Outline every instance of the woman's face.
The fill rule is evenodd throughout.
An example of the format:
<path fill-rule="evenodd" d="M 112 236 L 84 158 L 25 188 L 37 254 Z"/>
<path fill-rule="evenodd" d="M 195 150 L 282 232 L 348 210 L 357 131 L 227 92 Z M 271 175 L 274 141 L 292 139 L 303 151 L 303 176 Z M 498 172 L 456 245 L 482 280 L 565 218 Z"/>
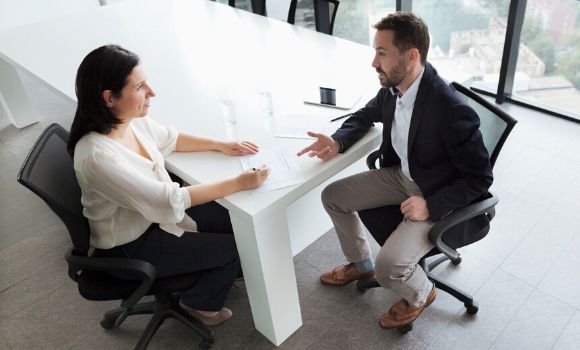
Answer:
<path fill-rule="evenodd" d="M 121 91 L 121 95 L 119 97 L 107 96 L 105 91 L 104 98 L 116 117 L 124 121 L 135 118 L 147 116 L 149 110 L 150 98 L 156 95 L 146 81 L 146 76 L 142 66 L 138 65 L 133 68 L 131 73 L 127 78 L 127 83 Z"/>

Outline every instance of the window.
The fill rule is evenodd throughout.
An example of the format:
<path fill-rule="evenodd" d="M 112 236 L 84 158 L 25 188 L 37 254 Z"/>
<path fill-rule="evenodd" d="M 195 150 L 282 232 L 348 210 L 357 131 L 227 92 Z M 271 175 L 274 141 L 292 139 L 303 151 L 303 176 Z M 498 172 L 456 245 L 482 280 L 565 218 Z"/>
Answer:
<path fill-rule="evenodd" d="M 374 33 L 372 26 L 382 18 L 390 13 L 394 12 L 396 7 L 395 0 L 341 0 L 335 21 L 334 31 L 333 35 L 365 45 L 372 46 L 372 41 Z"/>
<path fill-rule="evenodd" d="M 580 0 L 527 0 L 511 99 L 526 104 L 537 106 L 553 114 L 580 120 Z M 446 80 L 459 82 L 466 86 L 475 87 L 493 94 L 497 92 L 504 48 L 510 0 L 412 0 L 412 10 L 424 19 L 430 28 L 431 45 L 428 59 Z M 396 9 L 396 0 L 341 0 L 334 28 L 334 35 L 366 45 L 371 45 L 374 33 L 372 25 Z M 312 0 L 299 0 L 299 4 L 312 2 Z"/>
<path fill-rule="evenodd" d="M 431 38 L 431 45 L 428 59 L 436 68 L 442 77 L 449 81 L 456 81 L 467 86 L 475 86 L 487 90 L 496 91 L 498 83 L 507 24 L 507 18 L 509 7 L 509 0 L 414 0 L 413 5 L 413 11 L 422 17 L 429 27 Z"/>
<path fill-rule="evenodd" d="M 295 21 L 295 25 L 307 28 L 312 30 L 316 30 L 314 12 L 314 6 L 312 0 L 298 0 L 296 6 Z"/>
<path fill-rule="evenodd" d="M 424 19 L 429 27 L 431 42 L 429 60 L 444 78 L 450 81 L 457 81 L 467 86 L 473 85 L 494 91 L 497 89 L 506 29 L 507 16 L 509 8 L 509 0 L 413 0 L 412 5 L 413 11 Z M 385 16 L 396 10 L 396 0 L 342 0 L 340 4 L 335 25 L 334 35 L 366 45 L 371 45 L 374 32 L 372 26 Z"/>
<path fill-rule="evenodd" d="M 512 98 L 517 98 L 523 102 L 531 103 L 543 108 L 551 109 L 580 119 L 580 2 L 573 0 L 528 0 L 521 35 L 518 60 L 512 94 Z"/>

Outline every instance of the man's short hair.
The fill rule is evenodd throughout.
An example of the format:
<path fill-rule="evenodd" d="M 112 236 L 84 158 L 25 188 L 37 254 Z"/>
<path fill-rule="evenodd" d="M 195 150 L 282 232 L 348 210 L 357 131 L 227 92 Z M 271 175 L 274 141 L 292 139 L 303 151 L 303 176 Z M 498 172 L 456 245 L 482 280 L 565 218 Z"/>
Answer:
<path fill-rule="evenodd" d="M 393 44 L 402 52 L 406 51 L 412 48 L 416 48 L 420 54 L 422 64 L 425 65 L 426 63 L 430 39 L 427 25 L 420 17 L 411 12 L 405 11 L 397 11 L 380 20 L 374 27 L 377 30 L 392 30 L 394 33 L 394 37 Z"/>

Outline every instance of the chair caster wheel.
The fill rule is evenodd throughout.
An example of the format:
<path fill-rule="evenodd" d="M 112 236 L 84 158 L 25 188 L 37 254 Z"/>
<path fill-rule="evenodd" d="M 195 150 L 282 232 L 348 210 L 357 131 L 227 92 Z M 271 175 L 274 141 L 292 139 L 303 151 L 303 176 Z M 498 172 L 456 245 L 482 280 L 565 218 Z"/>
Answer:
<path fill-rule="evenodd" d="M 199 348 L 202 349 L 210 349 L 212 345 L 212 343 L 208 341 L 204 341 L 206 340 L 199 342 Z"/>
<path fill-rule="evenodd" d="M 111 329 L 115 328 L 115 319 L 104 319 L 100 321 L 100 325 L 105 329 Z"/>
<path fill-rule="evenodd" d="M 405 325 L 398 328 L 399 333 L 401 333 L 403 335 L 407 334 L 407 333 L 413 329 L 413 324 L 411 323 L 406 325 Z"/>
<path fill-rule="evenodd" d="M 452 260 L 451 259 L 452 264 L 456 266 L 460 264 L 462 262 L 462 258 L 460 257 L 456 258 L 458 259 Z"/>
<path fill-rule="evenodd" d="M 466 308 L 467 315 L 468 314 L 473 315 L 477 313 L 479 309 L 478 304 L 474 301 L 470 302 L 463 303 Z"/>

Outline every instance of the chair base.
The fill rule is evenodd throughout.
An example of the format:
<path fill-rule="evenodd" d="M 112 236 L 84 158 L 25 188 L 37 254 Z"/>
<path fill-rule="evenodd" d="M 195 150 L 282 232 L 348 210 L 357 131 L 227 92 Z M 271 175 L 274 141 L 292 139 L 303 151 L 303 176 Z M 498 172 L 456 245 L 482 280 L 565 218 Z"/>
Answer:
<path fill-rule="evenodd" d="M 100 323 L 103 328 L 108 329 L 112 329 L 120 326 L 127 316 L 136 315 L 149 314 L 153 315 L 135 347 L 136 350 L 142 350 L 146 349 L 156 331 L 166 319 L 171 317 L 180 321 L 189 327 L 202 338 L 199 344 L 200 349 L 209 349 L 215 341 L 214 333 L 199 321 L 180 308 L 178 304 L 178 296 L 166 294 L 155 295 L 155 301 L 140 303 L 130 310 L 123 308 L 119 308 L 112 310 L 106 312 L 103 319 Z"/>
<path fill-rule="evenodd" d="M 463 303 L 466 309 L 467 314 L 473 315 L 477 313 L 479 309 L 479 306 L 476 300 L 468 293 L 435 275 L 431 271 L 443 262 L 450 259 L 444 255 L 426 266 L 425 259 L 420 260 L 419 264 L 423 269 L 428 277 L 435 285 L 435 287 L 448 293 Z M 379 287 L 381 287 L 375 278 L 370 278 L 357 281 L 356 287 L 359 292 L 364 292 L 369 289 Z M 398 329 L 401 334 L 405 334 L 413 329 L 413 324 L 412 323 L 399 327 Z M 460 257 L 452 261 L 453 265 L 458 265 L 461 261 Z"/>

